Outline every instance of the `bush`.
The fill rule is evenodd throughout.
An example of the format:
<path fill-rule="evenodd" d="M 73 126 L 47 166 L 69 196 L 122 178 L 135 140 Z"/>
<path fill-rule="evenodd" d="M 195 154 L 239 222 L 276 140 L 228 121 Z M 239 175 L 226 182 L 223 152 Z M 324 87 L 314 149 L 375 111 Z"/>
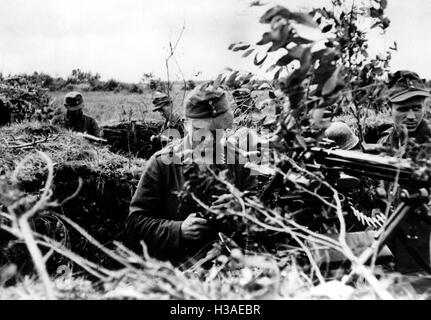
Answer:
<path fill-rule="evenodd" d="M 59 77 L 54 79 L 51 85 L 47 88 L 51 91 L 60 91 L 64 90 L 67 84 L 67 83 L 63 78 Z"/>
<path fill-rule="evenodd" d="M 193 80 L 189 80 L 183 85 L 182 90 L 193 90 L 196 86 L 195 82 Z"/>
<path fill-rule="evenodd" d="M 79 69 L 73 69 L 71 73 L 67 80 L 68 83 L 77 84 L 81 84 L 86 83 L 92 86 L 94 86 L 100 79 L 100 74 L 96 73 L 94 76 L 91 72 L 83 72 Z"/>
<path fill-rule="evenodd" d="M 103 90 L 106 91 L 113 91 L 118 87 L 120 83 L 117 81 L 113 79 L 109 79 L 103 86 Z"/>
<path fill-rule="evenodd" d="M 15 122 L 20 122 L 26 120 L 50 120 L 53 116 L 53 109 L 50 103 L 50 98 L 47 94 L 47 90 L 42 88 L 40 85 L 34 84 L 28 78 L 20 76 L 0 81 L 0 96 L 2 97 L 1 108 L 1 113 L 5 116 L 6 120 L 3 120 L 4 123 Z"/>
<path fill-rule="evenodd" d="M 157 91 L 166 92 L 167 90 L 167 83 L 163 81 L 160 79 L 153 79 L 149 81 L 149 86 L 148 86 L 150 90 Z"/>
<path fill-rule="evenodd" d="M 105 82 L 100 80 L 100 76 L 97 72 L 95 75 L 90 72 L 83 72 L 79 69 L 74 69 L 65 81 L 62 77 L 54 78 L 47 74 L 34 72 L 33 74 L 23 74 L 13 77 L 17 82 L 21 82 L 21 84 L 29 84 L 47 89 L 52 92 L 57 91 L 71 91 L 75 90 L 87 92 L 88 91 L 106 91 L 118 93 L 122 91 L 139 94 L 143 94 L 144 90 L 143 86 L 133 83 L 126 83 L 111 79 Z M 166 88 L 166 84 L 159 79 L 154 82 L 151 86 L 157 90 L 157 88 Z M 4 80 L 2 74 L 0 75 L 0 81 Z"/>
<path fill-rule="evenodd" d="M 20 74 L 16 76 L 10 77 L 13 78 L 21 79 L 21 81 L 25 81 L 30 84 L 43 87 L 44 88 L 48 88 L 53 85 L 54 80 L 50 75 L 43 73 L 34 72 L 33 74 Z M 1 80 L 5 80 L 2 77 Z"/>
<path fill-rule="evenodd" d="M 98 81 L 91 89 L 91 91 L 104 91 L 104 89 L 105 83 L 101 81 Z"/>
<path fill-rule="evenodd" d="M 143 94 L 143 89 L 139 86 L 136 84 L 131 84 L 128 91 L 131 93 Z"/>

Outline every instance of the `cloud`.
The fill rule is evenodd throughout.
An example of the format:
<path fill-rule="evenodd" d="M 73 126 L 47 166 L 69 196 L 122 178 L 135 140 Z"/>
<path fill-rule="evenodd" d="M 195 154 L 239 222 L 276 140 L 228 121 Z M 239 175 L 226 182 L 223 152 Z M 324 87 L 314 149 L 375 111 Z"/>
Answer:
<path fill-rule="evenodd" d="M 103 78 L 115 78 L 125 81 L 138 81 L 144 72 L 152 72 L 162 77 L 166 75 L 165 60 L 169 53 L 169 42 L 175 43 L 184 23 L 185 30 L 174 56 L 186 78 L 192 78 L 198 71 L 202 72 L 201 78 L 210 78 L 226 67 L 257 71 L 250 58 L 243 59 L 240 54 L 227 51 L 227 45 L 240 40 L 254 44 L 267 26 L 257 23 L 258 19 L 267 7 L 249 8 L 247 0 L 188 0 L 184 1 L 168 0 L 48 0 L 41 1 L 26 0 L 2 0 L 2 9 L 0 13 L 0 71 L 13 73 L 39 71 L 67 76 L 74 67 L 101 73 Z M 409 68 L 429 72 L 423 76 L 431 76 L 431 71 L 423 67 L 431 53 L 431 47 L 427 40 L 431 24 L 428 18 L 431 7 L 430 3 L 422 0 L 389 1 L 388 15 L 393 21 L 383 42 L 380 35 L 372 35 L 372 51 L 383 51 L 394 39 L 398 41 L 400 51 L 394 55 L 393 64 L 395 68 Z M 309 7 L 329 2 L 326 0 L 289 0 L 289 8 Z M 180 77 L 176 64 L 172 60 L 171 71 L 173 76 Z"/>
<path fill-rule="evenodd" d="M 0 33 L 3 35 L 17 37 L 21 39 L 25 38 L 41 36 L 46 37 L 65 37 L 87 34 L 109 34 L 121 32 L 128 28 L 133 28 L 143 16 L 144 4 L 142 1 L 134 0 L 109 0 L 102 3 L 99 1 L 71 0 L 46 0 L 42 1 L 20 0 L 3 0 L 0 15 Z"/>

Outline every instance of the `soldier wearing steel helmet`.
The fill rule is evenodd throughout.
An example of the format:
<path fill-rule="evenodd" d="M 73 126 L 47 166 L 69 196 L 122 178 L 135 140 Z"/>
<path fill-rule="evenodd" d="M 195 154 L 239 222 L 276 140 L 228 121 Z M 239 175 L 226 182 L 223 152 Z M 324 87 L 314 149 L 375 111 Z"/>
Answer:
<path fill-rule="evenodd" d="M 93 136 L 98 137 L 100 136 L 100 130 L 96 120 L 91 117 L 86 115 L 83 113 L 84 101 L 82 94 L 79 92 L 70 92 L 65 96 L 64 103 L 64 107 L 67 109 L 66 114 L 61 114 L 54 117 L 50 122 L 54 125 L 58 125 L 70 130 L 78 132 L 86 133 Z"/>
<path fill-rule="evenodd" d="M 339 121 L 335 122 L 332 122 L 329 127 L 325 131 L 325 137 L 333 141 L 340 149 L 345 150 L 359 150 L 361 146 L 360 147 L 360 142 L 358 137 L 354 133 L 351 129 L 346 123 Z"/>

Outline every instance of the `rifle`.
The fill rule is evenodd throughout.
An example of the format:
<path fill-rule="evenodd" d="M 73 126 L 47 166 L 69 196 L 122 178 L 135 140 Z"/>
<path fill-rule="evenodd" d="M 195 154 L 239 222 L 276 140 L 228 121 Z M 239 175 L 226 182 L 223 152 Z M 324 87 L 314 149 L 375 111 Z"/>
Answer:
<path fill-rule="evenodd" d="M 105 139 L 100 138 L 86 133 L 76 132 L 76 136 L 77 135 L 86 139 L 92 142 L 100 143 L 105 144 L 107 143 L 107 140 Z"/>

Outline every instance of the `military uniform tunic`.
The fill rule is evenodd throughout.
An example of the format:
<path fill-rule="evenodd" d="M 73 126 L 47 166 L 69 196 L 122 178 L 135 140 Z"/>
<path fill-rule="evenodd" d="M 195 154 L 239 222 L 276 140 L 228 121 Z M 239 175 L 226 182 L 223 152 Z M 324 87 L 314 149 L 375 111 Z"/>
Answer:
<path fill-rule="evenodd" d="M 181 238 L 181 225 L 188 215 L 196 212 L 195 208 L 183 208 L 178 211 L 179 203 L 177 193 L 183 189 L 185 184 L 184 169 L 184 164 L 178 164 L 174 162 L 167 164 L 163 160 L 163 156 L 172 151 L 172 145 L 168 146 L 151 157 L 147 164 L 131 202 L 129 215 L 126 222 L 126 231 L 132 244 L 137 245 L 143 240 L 146 244 L 151 255 L 162 260 L 169 260 L 175 264 L 183 262 L 205 247 L 212 239 L 206 238 L 196 241 Z M 241 190 L 249 190 L 256 187 L 255 180 L 249 174 L 249 170 L 242 165 L 226 165 L 237 188 Z M 182 139 L 172 143 L 177 146 L 185 141 Z"/>
<path fill-rule="evenodd" d="M 394 148 L 395 150 L 400 149 L 402 142 L 406 139 L 396 131 L 394 127 L 384 131 L 381 138 L 379 139 L 378 143 L 382 145 Z M 426 142 L 428 138 L 431 138 L 431 128 L 426 120 L 422 120 L 415 132 L 409 134 L 409 138 L 410 137 L 415 139 L 417 143 L 422 143 Z"/>
<path fill-rule="evenodd" d="M 400 223 L 394 233 L 388 242 L 388 246 L 394 254 L 395 262 L 398 271 L 405 273 L 409 273 L 421 271 L 431 272 L 430 255 L 430 241 L 431 221 L 422 215 L 411 213 L 406 216 Z M 406 139 L 401 135 L 392 127 L 383 133 L 379 141 L 379 144 L 398 150 Z M 431 129 L 426 120 L 422 120 L 415 132 L 409 134 L 409 138 L 415 138 L 415 141 L 420 144 L 426 142 L 431 136 Z"/>
<path fill-rule="evenodd" d="M 84 115 L 84 114 L 80 117 L 76 119 L 69 118 L 67 114 L 61 114 L 63 115 L 58 115 L 53 118 L 51 122 L 54 125 L 58 125 L 70 130 L 83 133 L 85 132 L 91 135 L 98 137 L 100 136 L 100 130 L 96 121 L 91 117 Z"/>

